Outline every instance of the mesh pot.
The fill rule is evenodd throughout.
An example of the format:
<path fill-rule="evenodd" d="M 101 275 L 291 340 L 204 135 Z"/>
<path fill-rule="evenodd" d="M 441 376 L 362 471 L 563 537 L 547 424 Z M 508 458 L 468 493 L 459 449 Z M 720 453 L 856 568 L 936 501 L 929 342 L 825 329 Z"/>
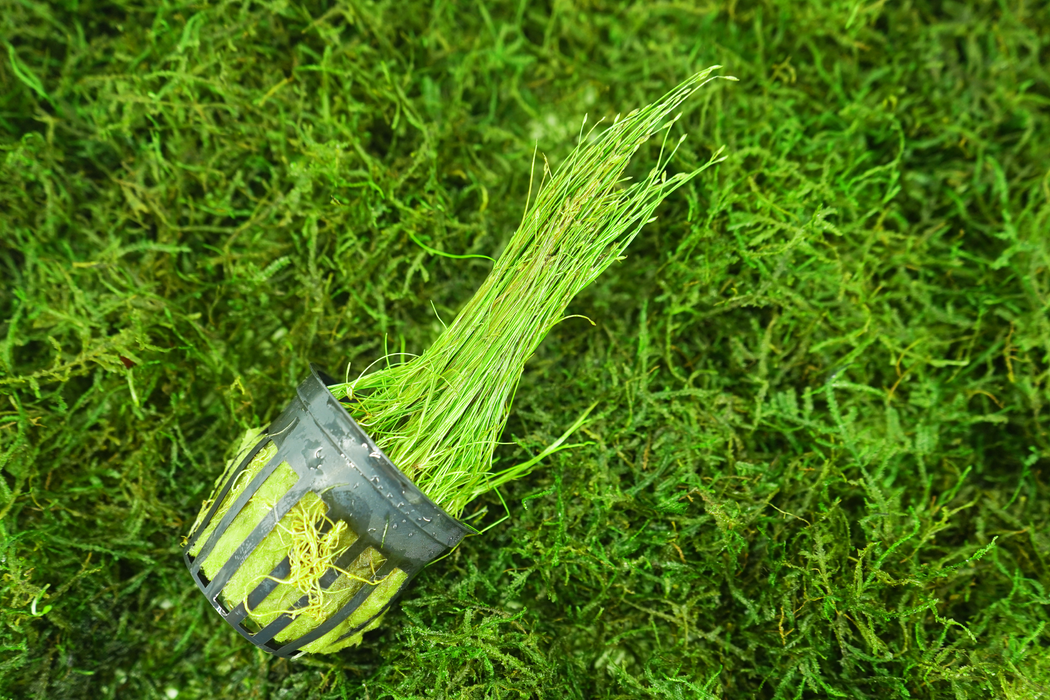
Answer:
<path fill-rule="evenodd" d="M 374 626 L 411 579 L 426 565 L 452 548 L 473 529 L 448 515 L 416 487 L 371 440 L 326 387 L 336 382 L 313 364 L 309 375 L 297 388 L 295 398 L 265 432 L 264 436 L 226 475 L 207 514 L 196 524 L 183 555 L 192 577 L 213 608 L 246 639 L 262 649 L 286 659 L 299 656 L 310 643 L 344 641 Z M 321 576 L 318 584 L 327 591 L 348 568 L 370 573 L 354 583 L 356 591 L 310 630 L 290 627 L 296 619 L 295 610 L 307 605 L 307 595 L 263 626 L 249 616 L 289 575 L 292 566 L 287 555 L 235 605 L 224 603 L 220 595 L 253 553 L 289 512 L 306 497 L 321 499 L 326 516 L 318 525 L 325 532 L 341 520 L 355 539 Z M 231 555 L 208 579 L 201 566 L 221 540 L 223 552 L 231 549 L 229 538 L 222 540 L 253 495 L 257 494 L 278 467 L 294 469 L 294 483 L 281 494 L 269 494 L 274 504 L 239 543 L 233 542 Z M 255 475 L 212 526 L 221 505 L 250 464 L 255 464 Z M 276 448 L 276 452 L 258 469 L 260 452 Z M 291 639 L 285 630 L 296 630 Z"/>

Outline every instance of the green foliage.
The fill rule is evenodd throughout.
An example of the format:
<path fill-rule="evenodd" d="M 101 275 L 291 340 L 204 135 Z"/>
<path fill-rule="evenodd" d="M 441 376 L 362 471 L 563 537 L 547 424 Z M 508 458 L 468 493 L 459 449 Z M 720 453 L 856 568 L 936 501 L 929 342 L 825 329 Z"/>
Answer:
<path fill-rule="evenodd" d="M 422 354 L 406 357 L 403 352 L 386 358 L 388 365 L 370 373 L 366 367 L 353 381 L 330 387 L 335 397 L 349 399 L 349 410 L 387 455 L 421 490 L 455 518 L 476 498 L 526 474 L 541 456 L 493 471 L 492 458 L 509 415 L 512 400 L 524 368 L 552 326 L 568 319 L 564 311 L 574 297 L 617 261 L 668 195 L 720 160 L 721 148 L 699 169 L 667 177 L 665 169 L 677 146 L 664 153 L 675 110 L 699 88 L 721 76 L 711 76 L 717 65 L 694 75 L 659 100 L 619 116 L 596 136 L 597 124 L 580 136 L 576 148 L 553 174 L 543 161 L 534 202 L 531 189 L 521 223 L 479 289 L 435 341 Z M 627 185 L 624 173 L 637 149 L 662 131 L 661 158 L 640 181 Z M 535 162 L 529 175 L 535 178 Z"/>
<path fill-rule="evenodd" d="M 0 692 L 12 698 L 395 697 L 1036 698 L 1050 696 L 1050 498 L 1046 417 L 1050 352 L 1050 7 L 1044 2 L 745 2 L 718 4 L 631 2 L 414 2 L 153 4 L 22 2 L 0 4 L 0 467 Z M 570 153 L 584 112 L 593 120 L 651 101 L 698 69 L 717 62 L 742 82 L 699 92 L 676 127 L 689 135 L 672 166 L 688 173 L 724 143 L 729 158 L 671 195 L 628 252 L 567 309 L 590 318 L 556 325 L 523 374 L 496 465 L 516 465 L 550 445 L 596 399 L 579 447 L 552 455 L 544 468 L 501 490 L 512 517 L 422 574 L 399 608 L 354 652 L 289 664 L 252 649 L 212 613 L 181 567 L 179 543 L 240 433 L 277 415 L 311 362 L 364 367 L 391 349 L 422 352 L 484 280 L 489 262 L 439 256 L 498 254 L 521 219 L 534 143 L 555 167 Z M 477 502 L 493 523 L 503 508 L 494 494 Z"/>

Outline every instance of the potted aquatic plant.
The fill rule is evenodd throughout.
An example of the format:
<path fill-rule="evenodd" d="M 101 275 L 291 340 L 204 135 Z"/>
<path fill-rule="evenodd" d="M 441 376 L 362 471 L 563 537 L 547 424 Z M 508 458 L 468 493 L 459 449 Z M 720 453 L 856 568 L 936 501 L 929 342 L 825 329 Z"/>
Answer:
<path fill-rule="evenodd" d="M 280 656 L 330 652 L 359 643 L 363 633 L 378 625 L 385 611 L 417 572 L 475 530 L 458 519 L 472 500 L 529 472 L 582 422 L 582 416 L 562 438 L 534 459 L 503 470 L 493 469 L 493 452 L 503 431 L 524 365 L 576 295 L 617 260 L 666 196 L 721 159 L 721 148 L 699 169 L 667 177 L 664 168 L 678 146 L 666 149 L 672 114 L 696 89 L 717 78 L 715 66 L 697 74 L 654 103 L 617 119 L 601 132 L 592 128 L 553 174 L 543 160 L 537 194 L 526 202 L 523 220 L 482 285 L 430 348 L 420 355 L 339 383 L 314 366 L 281 416 L 269 426 L 248 432 L 205 502 L 187 540 L 185 559 L 195 581 L 217 611 L 247 639 Z M 663 145 L 657 162 L 644 179 L 625 181 L 624 170 L 640 146 L 662 131 Z"/>

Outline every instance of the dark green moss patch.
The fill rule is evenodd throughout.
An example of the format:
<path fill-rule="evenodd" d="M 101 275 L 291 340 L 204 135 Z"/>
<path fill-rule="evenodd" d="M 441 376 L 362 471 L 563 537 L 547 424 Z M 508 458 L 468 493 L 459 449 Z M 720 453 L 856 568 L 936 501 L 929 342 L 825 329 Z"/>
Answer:
<path fill-rule="evenodd" d="M 737 3 L 726 6 L 647 2 L 244 4 L 25 3 L 0 9 L 0 691 L 11 698 L 388 698 L 397 697 L 1036 698 L 1050 695 L 1050 450 L 1046 413 L 1050 400 L 1050 7 L 1045 3 Z M 418 244 L 453 254 L 497 254 L 521 219 L 534 144 L 556 165 L 571 151 L 583 114 L 611 119 L 622 105 L 645 105 L 701 67 L 717 63 L 741 81 L 698 92 L 676 128 L 689 132 L 676 168 L 696 168 L 724 143 L 730 158 L 673 194 L 627 254 L 568 308 L 595 320 L 560 323 L 527 366 L 498 458 L 508 466 L 541 451 L 598 398 L 577 447 L 502 492 L 512 517 L 422 574 L 404 600 L 356 650 L 291 664 L 263 656 L 216 619 L 182 568 L 179 544 L 240 433 L 274 418 L 311 362 L 361 368 L 392 349 L 420 353 L 481 283 L 489 262 L 433 256 Z M 483 525 L 503 512 L 491 496 Z"/>

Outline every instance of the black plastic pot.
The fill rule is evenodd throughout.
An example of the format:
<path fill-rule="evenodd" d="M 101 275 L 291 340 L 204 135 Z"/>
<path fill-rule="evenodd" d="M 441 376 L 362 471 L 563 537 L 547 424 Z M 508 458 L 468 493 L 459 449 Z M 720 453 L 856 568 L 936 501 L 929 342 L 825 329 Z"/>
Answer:
<path fill-rule="evenodd" d="M 243 602 L 230 610 L 219 600 L 222 589 L 268 533 L 309 491 L 318 495 L 328 508 L 327 517 L 333 521 L 343 520 L 358 537 L 334 565 L 345 570 L 369 546 L 387 558 L 371 580 L 376 583 L 398 568 L 409 576 L 383 609 L 340 637 L 340 641 L 360 631 L 381 615 L 427 563 L 441 556 L 474 530 L 448 515 L 416 487 L 371 440 L 327 388 L 336 381 L 312 364 L 310 374 L 297 388 L 296 397 L 266 431 L 266 435 L 231 472 L 203 521 L 198 524 L 185 550 L 184 559 L 195 582 L 217 612 L 244 637 L 257 646 L 280 657 L 293 658 L 301 654 L 301 648 L 331 631 L 362 605 L 375 588 L 365 584 L 347 603 L 313 630 L 297 638 L 279 643 L 273 640 L 294 619 L 285 613 L 258 631 L 244 623 L 248 613 Z M 283 461 L 294 469 L 299 479 L 243 542 L 210 581 L 201 570 L 201 564 L 250 498 Z M 199 536 L 205 531 L 235 480 L 264 446 L 272 441 L 278 450 L 229 508 L 195 557 L 189 554 Z M 253 609 L 280 585 L 274 580 L 287 578 L 290 568 L 287 556 L 248 596 L 248 609 Z M 327 589 L 340 575 L 331 567 L 319 581 Z M 296 605 L 307 605 L 306 595 Z"/>

